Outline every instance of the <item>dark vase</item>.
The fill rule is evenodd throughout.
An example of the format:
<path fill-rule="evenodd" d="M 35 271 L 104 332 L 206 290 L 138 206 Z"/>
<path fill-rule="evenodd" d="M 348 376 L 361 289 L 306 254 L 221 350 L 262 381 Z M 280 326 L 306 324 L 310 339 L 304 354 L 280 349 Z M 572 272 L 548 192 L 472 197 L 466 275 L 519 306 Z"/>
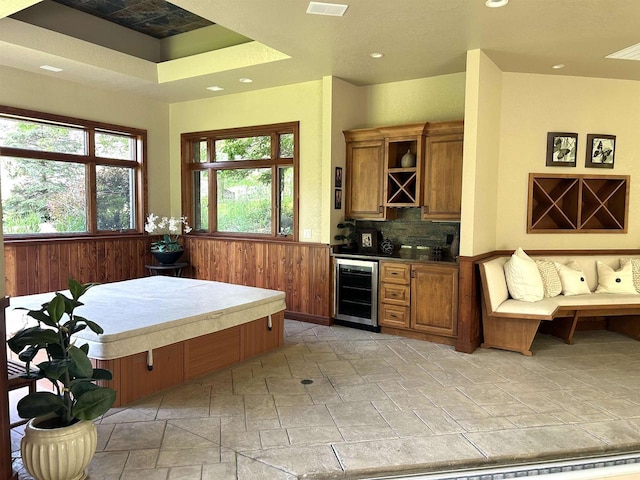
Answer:
<path fill-rule="evenodd" d="M 169 265 L 173 264 L 181 257 L 185 250 L 171 251 L 165 251 L 167 252 L 159 251 L 152 251 L 151 252 L 155 259 L 160 263 L 164 265 Z"/>

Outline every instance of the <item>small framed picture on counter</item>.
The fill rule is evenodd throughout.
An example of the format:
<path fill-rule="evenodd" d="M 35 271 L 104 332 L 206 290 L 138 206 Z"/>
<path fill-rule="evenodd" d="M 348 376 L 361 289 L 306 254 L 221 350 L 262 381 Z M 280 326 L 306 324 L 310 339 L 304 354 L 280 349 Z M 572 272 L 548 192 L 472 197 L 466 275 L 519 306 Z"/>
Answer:
<path fill-rule="evenodd" d="M 359 246 L 359 251 L 365 252 L 376 253 L 378 250 L 378 233 L 376 229 L 361 229 L 358 234 Z"/>

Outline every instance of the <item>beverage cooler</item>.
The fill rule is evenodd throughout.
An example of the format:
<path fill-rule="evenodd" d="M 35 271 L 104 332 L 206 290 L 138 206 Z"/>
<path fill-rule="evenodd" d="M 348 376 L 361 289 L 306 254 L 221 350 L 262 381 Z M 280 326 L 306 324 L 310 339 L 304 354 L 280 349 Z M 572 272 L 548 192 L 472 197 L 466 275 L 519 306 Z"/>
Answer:
<path fill-rule="evenodd" d="M 343 258 L 334 258 L 334 315 L 335 323 L 378 332 L 380 331 L 377 315 L 378 297 L 378 262 Z"/>

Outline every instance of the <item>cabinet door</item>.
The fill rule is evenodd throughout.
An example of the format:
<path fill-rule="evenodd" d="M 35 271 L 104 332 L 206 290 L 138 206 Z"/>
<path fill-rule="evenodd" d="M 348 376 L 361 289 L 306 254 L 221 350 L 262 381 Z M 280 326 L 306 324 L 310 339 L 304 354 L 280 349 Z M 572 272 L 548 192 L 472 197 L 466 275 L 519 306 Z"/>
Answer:
<path fill-rule="evenodd" d="M 437 265 L 426 265 L 412 264 L 411 296 L 411 327 L 417 331 L 445 336 L 457 336 L 458 273 L 457 266 Z"/>
<path fill-rule="evenodd" d="M 451 135 L 438 135 L 427 138 L 426 147 L 426 162 L 427 168 L 422 215 L 422 219 L 437 219 L 456 220 L 460 218 L 462 186 L 463 134 L 453 134 Z"/>
<path fill-rule="evenodd" d="M 347 218 L 360 219 L 384 219 L 386 210 L 383 206 L 383 177 L 384 141 L 371 141 L 369 142 L 357 142 L 347 143 L 346 168 L 346 183 L 345 187 L 346 195 L 345 214 Z"/>

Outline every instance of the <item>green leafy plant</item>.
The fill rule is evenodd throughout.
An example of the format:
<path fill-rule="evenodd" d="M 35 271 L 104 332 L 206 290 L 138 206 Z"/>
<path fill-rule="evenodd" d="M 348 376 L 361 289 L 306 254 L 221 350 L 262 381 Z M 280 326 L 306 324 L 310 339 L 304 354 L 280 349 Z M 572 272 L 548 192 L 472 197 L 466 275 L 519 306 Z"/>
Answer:
<path fill-rule="evenodd" d="M 342 229 L 342 233 L 335 235 L 334 239 L 338 241 L 345 241 L 347 246 L 351 247 L 355 244 L 356 240 L 356 224 L 355 220 L 346 219 L 342 222 L 337 224 L 337 228 Z"/>
<path fill-rule="evenodd" d="M 46 352 L 47 359 L 37 365 L 39 371 L 33 375 L 39 378 L 46 378 L 52 382 L 55 392 L 38 391 L 22 398 L 17 405 L 18 414 L 23 418 L 33 418 L 51 414 L 55 417 L 46 425 L 51 428 L 71 425 L 78 420 L 93 420 L 106 412 L 115 403 L 116 393 L 112 388 L 98 386 L 94 382 L 100 380 L 112 380 L 112 375 L 109 370 L 93 368 L 88 355 L 89 348 L 88 343 L 78 347 L 73 335 L 87 328 L 99 335 L 104 331 L 98 324 L 74 313 L 76 308 L 83 305 L 78 299 L 95 284 L 82 284 L 70 278 L 68 285 L 71 298 L 58 291 L 52 300 L 43 304 L 39 310 L 28 310 L 27 315 L 37 321 L 37 326 L 27 327 L 17 332 L 8 342 L 9 348 L 27 364 L 27 374 L 30 375 L 30 364 L 42 349 Z"/>

